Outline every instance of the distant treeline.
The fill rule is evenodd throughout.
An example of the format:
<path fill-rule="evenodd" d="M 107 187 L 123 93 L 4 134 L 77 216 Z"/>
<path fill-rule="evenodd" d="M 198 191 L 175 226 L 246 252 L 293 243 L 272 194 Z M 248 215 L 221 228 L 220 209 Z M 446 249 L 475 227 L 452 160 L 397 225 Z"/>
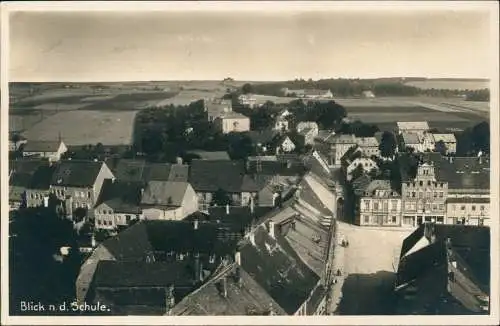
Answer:
<path fill-rule="evenodd" d="M 265 95 L 280 96 L 284 95 L 283 89 L 287 88 L 291 90 L 298 89 L 316 89 L 331 90 L 334 97 L 358 97 L 362 96 L 364 91 L 371 91 L 377 96 L 417 96 L 450 97 L 465 96 L 467 100 L 480 101 L 489 101 L 489 89 L 475 90 L 432 89 L 424 89 L 408 85 L 403 82 L 408 80 L 393 78 L 395 79 L 323 79 L 315 81 L 312 80 L 296 79 L 292 81 L 249 84 L 245 84 L 245 94 L 249 90 L 253 93 Z"/>

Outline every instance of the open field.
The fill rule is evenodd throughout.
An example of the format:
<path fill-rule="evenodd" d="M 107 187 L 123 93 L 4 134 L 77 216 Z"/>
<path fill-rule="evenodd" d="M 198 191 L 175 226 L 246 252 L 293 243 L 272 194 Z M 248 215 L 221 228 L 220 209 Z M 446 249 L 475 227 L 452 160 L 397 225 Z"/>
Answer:
<path fill-rule="evenodd" d="M 96 144 L 100 142 L 107 145 L 114 145 L 129 144 L 132 140 L 134 120 L 137 111 L 130 111 L 112 112 L 80 110 L 76 111 L 60 112 L 49 117 L 38 123 L 22 134 L 28 139 L 47 140 L 53 140 L 57 139 L 60 133 L 66 144 L 71 145 Z"/>
<path fill-rule="evenodd" d="M 462 90 L 476 90 L 480 89 L 489 88 L 489 81 L 471 80 L 434 80 L 432 80 L 416 81 L 405 82 L 406 85 L 420 88 L 425 89 L 446 89 L 455 90 L 453 89 Z"/>
<path fill-rule="evenodd" d="M 170 98 L 166 98 L 165 100 L 157 102 L 154 106 L 159 107 L 171 105 L 187 105 L 198 100 L 218 97 L 222 97 L 226 93 L 225 90 L 221 90 L 215 91 L 199 89 L 197 90 L 183 90 L 174 96 Z"/>

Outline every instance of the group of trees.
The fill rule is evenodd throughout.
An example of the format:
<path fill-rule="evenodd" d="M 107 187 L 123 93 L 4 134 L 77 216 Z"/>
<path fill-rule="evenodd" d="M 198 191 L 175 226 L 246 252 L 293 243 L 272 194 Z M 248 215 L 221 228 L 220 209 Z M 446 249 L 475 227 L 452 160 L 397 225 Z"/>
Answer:
<path fill-rule="evenodd" d="M 11 222 L 9 226 L 10 288 L 10 314 L 30 314 L 20 311 L 20 301 L 27 301 L 41 302 L 43 304 L 59 304 L 65 301 L 72 302 L 75 294 L 75 282 L 82 262 L 77 243 L 77 235 L 73 228 L 72 223 L 68 220 L 60 218 L 53 207 L 45 208 L 26 208 L 11 213 Z M 61 255 L 60 248 L 64 246 L 70 247 L 68 255 L 61 261 L 55 258 Z"/>
<path fill-rule="evenodd" d="M 315 121 L 321 129 L 333 129 L 337 128 L 345 117 L 347 117 L 347 112 L 344 107 L 334 101 L 323 102 L 317 101 L 313 101 L 305 102 L 301 100 L 294 100 L 288 104 L 289 109 L 292 114 L 290 120 L 291 118 L 292 126 L 301 121 Z"/>
<path fill-rule="evenodd" d="M 480 151 L 485 154 L 489 154 L 490 150 L 490 126 L 488 122 L 484 121 L 479 123 L 471 128 L 468 128 L 462 132 L 456 134 L 457 142 L 457 156 L 466 156 L 477 155 Z"/>

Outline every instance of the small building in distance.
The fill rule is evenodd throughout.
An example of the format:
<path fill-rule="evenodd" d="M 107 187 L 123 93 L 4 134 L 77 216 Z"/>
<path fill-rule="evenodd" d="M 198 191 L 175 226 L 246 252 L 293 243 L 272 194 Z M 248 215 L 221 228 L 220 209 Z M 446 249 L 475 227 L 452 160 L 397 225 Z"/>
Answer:
<path fill-rule="evenodd" d="M 379 146 L 379 142 L 376 137 L 356 137 L 356 143 L 367 157 L 371 157 L 374 156 L 379 157 L 381 156 Z"/>
<path fill-rule="evenodd" d="M 371 157 L 367 156 L 364 152 L 360 147 L 356 145 L 350 148 L 341 159 L 341 167 L 343 171 L 347 181 L 351 181 L 354 172 L 358 167 L 362 167 L 363 173 L 368 173 L 374 170 L 378 170 L 378 165 Z"/>
<path fill-rule="evenodd" d="M 404 121 L 406 122 L 397 122 L 397 130 L 398 134 L 405 133 L 418 133 L 416 134 L 427 132 L 431 129 L 430 128 L 427 121 L 408 122 Z"/>
<path fill-rule="evenodd" d="M 435 151 L 440 151 L 439 145 L 440 141 L 445 147 L 445 154 L 455 154 L 456 152 L 456 143 L 457 143 L 455 135 L 451 133 L 435 133 L 431 135 L 433 135 L 435 147 Z"/>
<path fill-rule="evenodd" d="M 257 98 L 252 94 L 242 94 L 238 96 L 238 100 L 241 105 L 248 107 L 252 109 L 257 105 Z"/>
<path fill-rule="evenodd" d="M 301 121 L 303 122 L 299 122 L 296 128 L 297 132 L 304 137 L 305 143 L 307 145 L 313 145 L 315 140 L 318 135 L 319 131 L 319 128 L 317 123 L 312 121 Z"/>
<path fill-rule="evenodd" d="M 51 161 L 60 161 L 61 157 L 67 150 L 67 148 L 63 141 L 38 141 L 28 140 L 23 149 L 23 157 L 38 158 L 45 158 Z"/>
<path fill-rule="evenodd" d="M 242 114 L 235 112 L 229 112 L 223 114 L 214 119 L 214 124 L 218 130 L 225 134 L 232 132 L 246 132 L 250 130 L 250 119 L 246 116 Z"/>
<path fill-rule="evenodd" d="M 375 93 L 374 95 L 373 91 L 369 90 L 366 90 L 362 92 L 362 97 L 367 98 L 375 98 Z"/>
<path fill-rule="evenodd" d="M 210 100 L 204 100 L 205 111 L 207 112 L 208 121 L 213 121 L 217 118 L 232 111 L 232 105 L 231 100 L 216 99 L 212 99 Z"/>

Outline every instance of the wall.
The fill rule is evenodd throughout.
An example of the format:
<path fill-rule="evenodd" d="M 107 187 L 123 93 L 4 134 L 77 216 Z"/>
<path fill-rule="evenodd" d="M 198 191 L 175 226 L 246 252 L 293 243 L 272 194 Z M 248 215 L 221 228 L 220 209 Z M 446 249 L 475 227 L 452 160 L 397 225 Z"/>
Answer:
<path fill-rule="evenodd" d="M 49 189 L 45 190 L 31 189 L 27 189 L 26 192 L 26 197 L 27 207 L 39 207 L 44 205 L 44 197 L 48 197 L 50 195 L 50 191 Z"/>
<path fill-rule="evenodd" d="M 359 203 L 359 215 L 357 219 L 359 225 L 401 226 L 401 198 L 393 196 L 385 197 L 375 197 L 377 196 L 369 197 L 365 196 L 360 198 Z"/>
<path fill-rule="evenodd" d="M 181 213 L 185 216 L 183 218 L 197 211 L 199 207 L 198 202 L 198 198 L 196 193 L 190 184 L 189 183 L 186 189 L 182 203 L 182 208 L 183 212 Z"/>
<path fill-rule="evenodd" d="M 149 208 L 143 208 L 143 214 L 145 219 L 150 220 L 181 220 L 185 217 L 184 212 L 182 207 L 174 208 L 170 209 L 164 208 L 151 207 Z"/>
<path fill-rule="evenodd" d="M 447 203 L 446 208 L 446 224 L 453 224 L 462 223 L 465 218 L 465 224 L 472 225 L 479 225 L 483 222 L 480 221 L 483 220 L 484 224 L 490 223 L 490 203 L 478 202 L 464 202 L 458 203 L 455 202 L 451 203 Z"/>
<path fill-rule="evenodd" d="M 249 131 L 250 129 L 250 119 L 248 118 L 225 118 L 223 119 L 218 119 L 220 120 L 219 125 L 222 124 L 222 132 L 224 133 L 237 132 L 242 132 Z M 237 123 L 237 125 L 236 126 L 233 124 Z"/>

